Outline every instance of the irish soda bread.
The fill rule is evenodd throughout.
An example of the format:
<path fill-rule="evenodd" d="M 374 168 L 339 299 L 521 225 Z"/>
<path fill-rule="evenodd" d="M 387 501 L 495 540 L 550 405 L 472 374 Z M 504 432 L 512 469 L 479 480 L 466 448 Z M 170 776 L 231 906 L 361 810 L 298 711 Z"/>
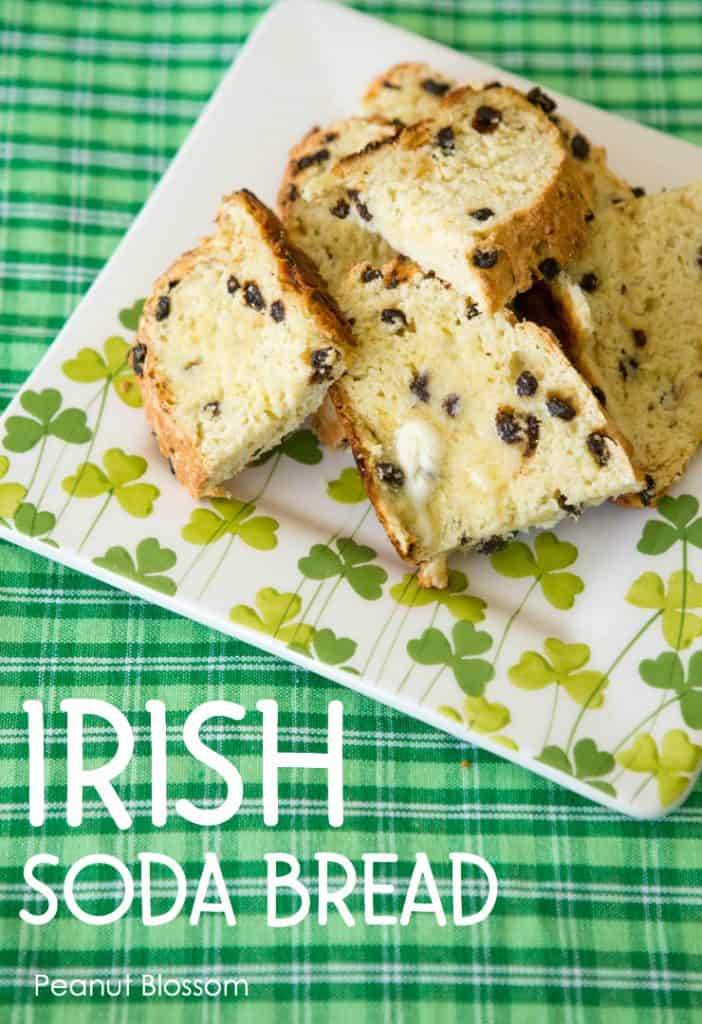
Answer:
<path fill-rule="evenodd" d="M 613 204 L 594 219 L 584 252 L 550 285 L 557 301 L 562 340 L 571 359 L 597 388 L 608 411 L 633 447 L 634 458 L 646 476 L 644 491 L 627 499 L 630 504 L 650 504 L 680 476 L 702 439 L 702 181 L 681 189 Z"/>
<path fill-rule="evenodd" d="M 332 200 L 348 202 L 351 217 L 360 225 L 381 235 L 394 249 L 415 259 L 425 270 L 434 270 L 485 311 L 496 311 L 531 282 L 532 273 L 544 259 L 556 259 L 561 265 L 574 255 L 584 235 L 589 201 L 585 180 L 564 147 L 560 135 L 543 111 L 510 88 L 498 86 L 479 90 L 465 87 L 447 93 L 435 118 L 404 129 L 391 138 L 370 145 L 360 153 L 345 158 L 302 188 L 304 197 L 311 200 L 327 193 Z"/>
<path fill-rule="evenodd" d="M 361 105 L 363 113 L 369 117 L 381 117 L 403 124 L 411 124 L 437 115 L 442 100 L 457 82 L 425 64 L 403 63 L 391 67 L 372 81 L 364 94 Z M 613 201 L 627 198 L 632 194 L 629 185 L 609 168 L 606 161 L 606 150 L 597 146 L 557 109 L 557 102 L 537 86 L 528 91 L 526 99 L 543 110 L 558 129 L 573 158 L 578 161 L 592 189 L 592 210 L 595 211 Z"/>
<path fill-rule="evenodd" d="M 319 201 L 309 204 L 301 194 L 302 186 L 335 164 L 339 159 L 362 149 L 369 143 L 392 137 L 397 129 L 378 119 L 349 118 L 320 129 L 313 129 L 292 149 L 278 196 L 278 211 L 291 241 L 302 248 L 315 262 L 333 294 L 337 283 L 351 265 L 365 259 L 375 263 L 388 261 L 395 254 L 382 239 L 358 226 L 349 215 L 350 203 L 344 199 L 334 202 Z"/>
<path fill-rule="evenodd" d="M 182 256 L 157 281 L 145 305 L 131 359 L 135 371 L 140 377 L 145 411 L 162 450 L 178 479 L 196 497 L 219 493 L 222 484 L 246 466 L 254 457 L 275 445 L 320 404 L 330 384 L 344 371 L 343 352 L 352 341 L 344 322 L 308 260 L 288 245 L 278 219 L 249 191 L 238 191 L 225 199 L 216 217 L 216 233 Z"/>
<path fill-rule="evenodd" d="M 381 270 L 365 264 L 352 268 L 340 290 L 341 309 L 355 320 L 357 343 L 348 372 L 329 391 L 376 511 L 398 552 L 413 562 L 433 567 L 422 579 L 441 586 L 446 553 L 457 548 L 491 549 L 501 536 L 536 525 L 547 524 L 637 486 L 638 479 L 622 441 L 586 383 L 568 361 L 549 331 L 517 320 L 508 312 L 481 316 L 464 296 L 407 260 L 398 259 Z"/>

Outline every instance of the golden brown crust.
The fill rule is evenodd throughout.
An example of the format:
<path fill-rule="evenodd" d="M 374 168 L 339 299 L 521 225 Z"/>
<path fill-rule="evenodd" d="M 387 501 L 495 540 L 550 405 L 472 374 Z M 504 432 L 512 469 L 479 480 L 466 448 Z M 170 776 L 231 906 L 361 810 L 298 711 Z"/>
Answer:
<path fill-rule="evenodd" d="M 169 393 L 168 384 L 152 354 L 152 343 L 156 328 L 156 311 L 159 299 L 200 261 L 215 253 L 219 244 L 216 236 L 208 236 L 194 249 L 181 255 L 156 282 L 144 306 L 137 333 L 135 347 L 144 346 L 139 361 L 142 368 L 140 380 L 144 411 L 154 431 L 162 454 L 168 459 L 177 478 L 194 498 L 223 494 L 220 482 L 211 482 L 200 451 L 194 439 L 181 430 L 174 416 L 172 397 Z M 277 217 L 249 190 L 241 190 L 224 198 L 216 217 L 219 232 L 226 232 L 227 207 L 232 204 L 240 204 L 260 227 L 262 242 L 268 246 L 275 259 L 283 290 L 293 292 L 319 330 L 345 353 L 354 343 L 350 330 L 333 299 L 326 293 L 324 283 L 310 260 L 287 241 L 283 227 Z M 134 366 L 134 349 L 130 360 Z"/>
<path fill-rule="evenodd" d="M 555 171 L 551 180 L 530 206 L 474 234 L 465 251 L 466 264 L 471 265 L 476 248 L 495 250 L 500 254 L 497 264 L 481 277 L 482 296 L 481 307 L 488 312 L 496 312 L 504 306 L 505 299 L 528 288 L 537 264 L 548 255 L 563 265 L 576 256 L 586 235 L 586 218 L 591 202 L 591 188 L 589 180 L 575 159 L 569 155 L 557 127 L 543 114 L 541 131 L 545 144 L 550 145 L 556 154 Z M 330 170 L 328 179 L 330 188 L 342 185 L 371 161 L 379 150 L 395 147 L 411 151 L 427 144 L 434 135 L 436 120 L 425 120 L 397 131 L 393 136 L 370 143 L 363 150 L 342 158 Z M 467 98 L 481 95 L 471 84 L 452 89 L 441 101 L 437 114 L 460 107 Z M 511 104 L 537 116 L 541 113 L 518 91 L 508 86 L 500 86 L 498 90 L 490 90 L 490 97 L 507 95 Z"/>

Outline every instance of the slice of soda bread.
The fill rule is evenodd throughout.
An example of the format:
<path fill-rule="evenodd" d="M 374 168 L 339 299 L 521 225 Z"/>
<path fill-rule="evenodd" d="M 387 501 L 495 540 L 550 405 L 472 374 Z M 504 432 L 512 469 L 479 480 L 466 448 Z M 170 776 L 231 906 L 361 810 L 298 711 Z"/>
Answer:
<path fill-rule="evenodd" d="M 399 555 L 434 570 L 424 575 L 436 585 L 446 553 L 458 548 L 492 550 L 500 537 L 548 523 L 633 489 L 640 483 L 624 443 L 590 389 L 564 355 L 550 331 L 517 320 L 507 311 L 492 316 L 478 313 L 464 297 L 431 273 L 425 274 L 411 261 L 400 259 L 380 270 L 366 263 L 351 269 L 340 291 L 340 307 L 355 320 L 356 345 L 348 371 L 329 391 L 376 511 Z"/>
<path fill-rule="evenodd" d="M 702 181 L 684 188 L 614 204 L 594 218 L 583 253 L 551 282 L 562 342 L 573 363 L 596 385 L 609 413 L 632 445 L 634 458 L 646 476 L 643 492 L 629 495 L 624 501 L 632 505 L 651 504 L 681 475 L 702 439 Z"/>
<path fill-rule="evenodd" d="M 310 262 L 287 243 L 280 221 L 251 193 L 245 190 L 226 197 L 217 213 L 215 233 L 178 259 L 156 282 L 144 309 L 130 361 L 140 379 L 145 413 L 177 478 L 194 497 L 221 493 L 221 485 L 263 452 L 272 448 L 320 405 L 331 383 L 344 371 L 344 351 L 353 343 L 349 330 Z"/>
<path fill-rule="evenodd" d="M 336 284 L 352 264 L 364 260 L 383 264 L 395 254 L 382 239 L 358 226 L 349 215 L 349 201 L 327 202 L 322 199 L 308 203 L 301 194 L 302 186 L 344 157 L 363 149 L 368 143 L 392 137 L 397 128 L 379 120 L 354 117 L 336 122 L 323 129 L 314 128 L 292 149 L 278 194 L 278 211 L 290 239 L 313 259 L 333 294 Z"/>
<path fill-rule="evenodd" d="M 401 124 L 412 124 L 424 119 L 435 117 L 439 110 L 442 100 L 457 83 L 428 65 L 415 63 L 404 63 L 393 66 L 370 82 L 361 102 L 362 112 L 368 117 L 382 117 Z M 557 102 L 537 86 L 527 93 L 528 99 L 543 110 L 558 129 L 571 154 L 579 163 L 592 188 L 592 210 L 595 211 L 613 200 L 624 200 L 632 194 L 629 185 L 607 166 L 605 149 L 595 145 L 568 119 L 557 110 Z M 485 83 L 484 88 L 496 83 Z"/>
<path fill-rule="evenodd" d="M 400 130 L 396 136 L 370 143 L 363 152 L 346 157 L 302 187 L 305 199 L 346 202 L 354 222 L 381 235 L 395 250 L 411 257 L 426 270 L 434 270 L 484 311 L 495 312 L 531 283 L 532 272 L 547 258 L 562 265 L 575 255 L 585 233 L 590 197 L 584 176 L 570 157 L 557 130 L 542 109 L 511 88 L 497 87 L 486 89 L 459 88 L 447 93 L 435 118 Z"/>

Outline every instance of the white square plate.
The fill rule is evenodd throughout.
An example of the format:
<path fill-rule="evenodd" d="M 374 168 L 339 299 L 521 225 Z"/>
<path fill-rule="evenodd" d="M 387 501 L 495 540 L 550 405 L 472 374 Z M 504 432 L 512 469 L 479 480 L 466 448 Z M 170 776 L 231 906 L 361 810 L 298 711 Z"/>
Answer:
<path fill-rule="evenodd" d="M 498 77 L 522 87 L 520 78 L 346 9 L 310 0 L 286 0 L 263 18 L 141 214 L 0 423 L 0 534 L 11 541 L 281 656 L 515 761 L 609 807 L 643 818 L 664 814 L 685 799 L 699 770 L 702 716 L 702 668 L 692 657 L 702 629 L 700 585 L 678 574 L 700 570 L 698 508 L 692 496 L 665 509 L 679 524 L 653 528 L 670 546 L 656 556 L 636 549 L 646 522 L 664 517 L 607 506 L 587 514 L 579 524 L 563 524 L 546 541 L 528 537 L 494 561 L 479 555 L 456 562 L 452 593 L 419 593 L 387 542 L 358 487 L 350 456 L 321 452 L 309 432 L 299 434 L 272 458 L 235 481 L 236 502 L 194 504 L 171 476 L 133 399 L 134 381 L 122 360 L 135 326 L 135 300 L 173 258 L 208 230 L 222 194 L 246 185 L 272 204 L 289 147 L 313 124 L 331 121 L 354 110 L 367 80 L 401 59 L 426 61 L 462 80 Z M 702 149 L 563 97 L 559 105 L 593 140 L 608 147 L 615 170 L 652 190 L 702 178 Z M 701 494 L 702 466 L 698 459 L 677 494 Z M 94 465 L 72 498 L 70 479 L 83 462 Z M 687 690 L 679 681 L 680 662 L 688 676 Z M 683 590 L 688 610 L 680 629 Z"/>

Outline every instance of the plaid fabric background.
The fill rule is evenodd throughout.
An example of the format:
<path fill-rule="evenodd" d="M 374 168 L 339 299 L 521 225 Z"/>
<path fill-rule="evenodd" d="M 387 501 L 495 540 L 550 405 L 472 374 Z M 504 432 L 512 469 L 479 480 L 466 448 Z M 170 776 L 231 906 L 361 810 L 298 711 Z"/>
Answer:
<path fill-rule="evenodd" d="M 702 1001 L 702 791 L 661 824 L 635 824 L 503 762 L 280 661 L 0 542 L 0 1020 L 142 1021 L 318 1021 L 633 1022 L 698 1020 Z M 264 7 L 256 4 L 205 0 L 0 0 L 0 398 L 4 404 L 22 383 L 126 230 Z M 702 143 L 702 3 L 697 0 L 532 0 L 400 0 L 399 4 L 365 2 L 359 8 L 590 101 Z M 409 926 L 345 928 L 334 914 L 327 929 L 310 919 L 292 931 L 266 928 L 263 854 L 274 849 L 296 853 L 309 877 L 316 850 L 340 850 L 360 864 L 362 852 L 389 851 L 400 855 L 387 877 L 406 883 L 416 850 L 427 851 L 448 897 L 448 852 L 476 851 L 494 864 L 501 887 L 491 919 L 475 928 L 439 927 L 420 916 Z M 194 929 L 184 914 L 163 929 L 142 927 L 137 910 L 108 929 L 80 925 L 63 910 L 51 925 L 34 929 L 17 918 L 24 896 L 22 865 L 30 854 L 44 849 L 58 855 L 57 883 L 75 858 L 100 849 L 135 865 L 139 851 L 166 852 L 184 864 L 193 894 L 205 850 L 218 852 L 231 885 L 238 922 L 232 929 L 210 914 Z M 170 795 L 212 802 L 223 795 L 183 753 L 176 736 L 189 709 L 207 698 L 234 698 L 250 709 L 244 724 L 210 729 L 209 741 L 236 760 L 246 785 L 240 814 L 221 830 L 196 829 L 173 817 L 165 829 L 151 830 L 145 701 L 164 699 L 170 711 Z M 130 715 L 138 734 L 135 758 L 119 788 L 136 820 L 132 831 L 119 835 L 99 807 L 91 808 L 81 830 L 69 830 L 62 817 L 65 740 L 61 698 L 81 695 L 106 698 Z M 315 750 L 324 734 L 327 702 L 341 696 L 345 710 L 346 823 L 341 831 L 327 828 L 324 780 L 316 773 L 286 773 L 280 827 L 265 829 L 260 808 L 260 719 L 254 703 L 264 696 L 279 701 L 284 744 Z M 64 976 L 153 972 L 249 978 L 248 1001 L 37 1002 L 29 986 L 36 970 Z M 27 746 L 22 701 L 40 698 L 49 710 L 49 820 L 41 833 L 27 826 Z M 115 904 L 114 878 L 86 874 L 82 894 L 93 913 Z M 98 729 L 91 731 L 91 754 L 105 759 L 112 749 Z M 362 917 L 360 897 L 350 905 Z"/>

